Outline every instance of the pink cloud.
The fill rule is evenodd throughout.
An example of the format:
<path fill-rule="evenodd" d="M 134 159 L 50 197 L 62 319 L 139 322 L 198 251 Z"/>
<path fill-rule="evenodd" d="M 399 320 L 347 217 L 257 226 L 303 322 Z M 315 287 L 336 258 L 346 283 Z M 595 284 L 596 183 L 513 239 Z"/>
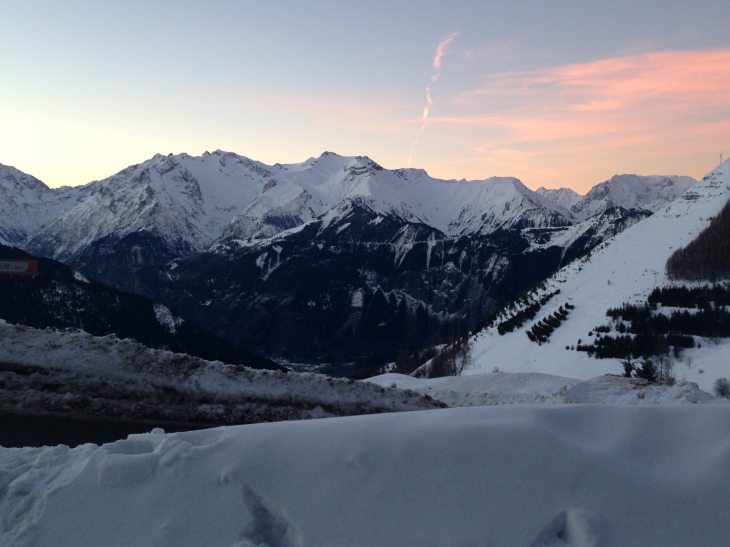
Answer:
<path fill-rule="evenodd" d="M 433 68 L 439 70 L 441 65 L 441 60 L 446 51 L 448 46 L 459 34 L 459 32 L 453 32 L 450 34 L 441 41 L 437 47 L 436 53 L 433 60 Z"/>
<path fill-rule="evenodd" d="M 683 174 L 700 176 L 713 166 L 696 159 L 714 157 L 730 140 L 730 49 L 704 51 L 668 51 L 552 67 L 540 70 L 502 73 L 489 75 L 483 88 L 463 94 L 452 101 L 447 115 L 430 118 L 431 122 L 446 127 L 462 127 L 460 134 L 464 141 L 472 140 L 470 160 L 476 170 L 489 166 L 535 181 L 533 186 L 542 184 L 563 185 L 584 188 L 618 171 L 668 172 L 684 164 Z M 543 177 L 547 173 L 557 173 L 562 170 L 560 181 Z M 694 155 L 682 164 L 674 160 Z M 470 163 L 463 157 L 458 163 L 464 167 Z M 580 181 L 582 176 L 595 178 Z"/>

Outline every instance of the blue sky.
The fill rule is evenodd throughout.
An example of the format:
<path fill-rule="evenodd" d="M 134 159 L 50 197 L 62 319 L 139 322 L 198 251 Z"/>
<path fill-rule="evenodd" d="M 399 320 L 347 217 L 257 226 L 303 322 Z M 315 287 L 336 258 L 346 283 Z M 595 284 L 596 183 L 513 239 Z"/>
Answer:
<path fill-rule="evenodd" d="M 129 2 L 0 2 L 0 163 L 13 165 L 53 186 L 83 183 L 106 176 L 158 153 L 226 149 L 269 163 L 302 161 L 327 149 L 345 155 L 368 155 L 388 168 L 405 167 L 412 151 L 412 165 L 439 177 L 477 179 L 495 175 L 519 176 L 530 188 L 568 186 L 582 191 L 618 172 L 702 175 L 714 166 L 721 151 L 730 152 L 730 110 L 722 98 L 730 95 L 730 6 L 725 2 L 613 2 L 546 0 L 514 2 Z M 459 33 L 446 49 L 438 70 L 432 65 L 438 44 L 455 31 Z M 426 125 L 421 131 L 428 83 L 433 102 Z"/>

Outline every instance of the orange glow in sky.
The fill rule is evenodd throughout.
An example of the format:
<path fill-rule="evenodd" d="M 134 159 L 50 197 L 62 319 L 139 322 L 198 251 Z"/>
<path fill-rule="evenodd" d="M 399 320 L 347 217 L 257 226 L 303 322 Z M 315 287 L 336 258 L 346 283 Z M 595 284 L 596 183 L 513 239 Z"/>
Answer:
<path fill-rule="evenodd" d="M 567 186 L 581 192 L 617 173 L 689 175 L 698 178 L 716 166 L 720 152 L 730 153 L 730 10 L 726 0 L 700 0 L 663 6 L 659 14 L 651 3 L 588 3 L 575 0 L 521 4 L 458 0 L 415 11 L 406 3 L 376 1 L 377 9 L 343 2 L 337 10 L 325 3 L 225 2 L 227 8 L 211 10 L 203 3 L 75 1 L 72 7 L 48 0 L 33 0 L 33 10 L 24 3 L 8 3 L 0 18 L 0 163 L 17 167 L 53 186 L 82 184 L 108 176 L 162 152 L 200 154 L 220 148 L 270 164 L 300 162 L 329 150 L 347 156 L 367 155 L 391 170 L 411 165 L 440 178 L 483 179 L 492 176 L 516 176 L 531 188 Z"/>
<path fill-rule="evenodd" d="M 597 173 L 603 172 L 606 178 L 618 170 L 625 172 L 702 175 L 714 166 L 709 160 L 716 157 L 730 142 L 730 49 L 704 51 L 670 51 L 608 59 L 531 71 L 499 73 L 488 76 L 483 87 L 462 94 L 452 101 L 451 115 L 431 117 L 432 131 L 437 132 L 436 124 L 451 134 L 456 127 L 462 127 L 458 134 L 471 141 L 470 152 L 453 164 L 467 170 L 491 169 L 497 174 L 515 173 L 531 186 L 569 186 L 582 192 L 597 182 Z"/>

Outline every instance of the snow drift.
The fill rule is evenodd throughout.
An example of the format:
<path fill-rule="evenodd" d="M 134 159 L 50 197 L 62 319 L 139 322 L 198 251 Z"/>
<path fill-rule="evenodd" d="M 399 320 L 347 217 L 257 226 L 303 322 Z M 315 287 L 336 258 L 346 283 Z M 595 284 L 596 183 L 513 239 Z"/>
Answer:
<path fill-rule="evenodd" d="M 429 396 L 452 407 L 479 406 L 506 404 L 554 404 L 579 403 L 649 405 L 654 404 L 677 404 L 722 403 L 729 402 L 699 389 L 695 382 L 679 382 L 671 386 L 655 384 L 639 378 L 625 378 L 613 375 L 606 375 L 584 380 L 539 373 L 513 373 L 497 372 L 481 374 L 425 379 L 394 373 L 385 374 L 371 378 L 366 381 L 382 386 L 411 390 Z"/>
<path fill-rule="evenodd" d="M 231 427 L 175 434 L 143 434 L 100 447 L 92 445 L 30 449 L 0 449 L 0 546 L 154 546 L 269 547 L 482 546 L 666 547 L 676 545 L 725 545 L 730 535 L 726 497 L 730 484 L 730 407 L 725 405 L 632 407 L 611 405 L 529 406 L 516 405 L 457 409 Z"/>

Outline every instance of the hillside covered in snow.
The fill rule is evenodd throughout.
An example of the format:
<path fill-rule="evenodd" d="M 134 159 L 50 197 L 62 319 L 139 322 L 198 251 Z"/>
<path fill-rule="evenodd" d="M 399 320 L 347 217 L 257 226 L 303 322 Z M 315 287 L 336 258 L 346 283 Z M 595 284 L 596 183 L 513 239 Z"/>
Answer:
<path fill-rule="evenodd" d="M 32 176 L 22 172 L 13 167 L 0 164 L 0 244 L 18 246 L 24 243 L 27 238 L 44 224 L 62 212 L 73 207 L 86 192 L 86 187 L 64 187 L 53 190 L 47 187 L 44 183 Z"/>
<path fill-rule="evenodd" d="M 620 308 L 625 305 L 648 306 L 647 300 L 654 289 L 687 284 L 667 277 L 665 265 L 675 250 L 688 244 L 704 230 L 730 199 L 730 164 L 726 161 L 677 199 L 648 218 L 600 244 L 589 254 L 568 264 L 525 297 L 501 311 L 488 327 L 472 337 L 473 365 L 464 374 L 477 374 L 497 369 L 509 372 L 537 372 L 586 379 L 607 373 L 622 374 L 624 370 L 620 358 L 597 359 L 586 351 L 578 351 L 580 345 L 592 344 L 600 336 L 617 336 L 618 321 L 607 315 L 608 310 Z M 728 338 L 694 336 L 691 347 L 678 349 L 677 354 L 671 356 L 676 380 L 696 382 L 703 390 L 710 392 L 717 378 L 730 377 L 730 365 L 727 360 Z M 536 324 L 556 314 L 565 319 L 558 320 L 545 342 L 533 341 L 528 335 Z M 672 307 L 656 312 L 671 314 Z M 530 319 L 529 310 L 536 310 Z"/>

